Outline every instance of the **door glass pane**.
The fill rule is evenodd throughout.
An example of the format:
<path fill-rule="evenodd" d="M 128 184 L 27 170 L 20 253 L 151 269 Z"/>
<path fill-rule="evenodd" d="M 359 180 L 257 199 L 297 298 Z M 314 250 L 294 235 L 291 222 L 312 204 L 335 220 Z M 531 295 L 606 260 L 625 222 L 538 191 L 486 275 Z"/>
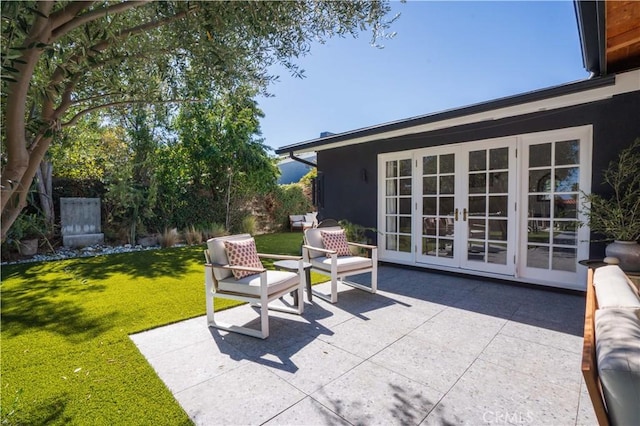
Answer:
<path fill-rule="evenodd" d="M 577 222 L 569 221 L 553 221 L 556 225 L 553 235 L 553 244 L 561 245 L 565 245 L 576 246 L 577 240 Z"/>
<path fill-rule="evenodd" d="M 493 172 L 489 174 L 489 193 L 508 193 L 508 172 Z"/>
<path fill-rule="evenodd" d="M 491 243 L 488 248 L 487 257 L 487 263 L 506 265 L 507 261 L 507 244 L 503 243 Z"/>
<path fill-rule="evenodd" d="M 551 176 L 550 169 L 543 169 L 539 170 L 529 170 L 529 192 L 546 193 L 551 191 Z"/>
<path fill-rule="evenodd" d="M 437 243 L 437 239 L 433 238 L 423 238 L 422 241 L 423 241 L 422 248 L 422 254 L 425 255 L 430 255 L 435 256 L 437 255 L 436 250 Z"/>
<path fill-rule="evenodd" d="M 467 259 L 470 261 L 477 261 L 484 262 L 485 258 L 485 243 L 482 241 L 469 241 L 467 249 Z"/>
<path fill-rule="evenodd" d="M 441 155 L 440 158 L 440 173 L 454 173 L 455 169 L 454 156 L 454 154 L 449 154 L 445 155 Z"/>
<path fill-rule="evenodd" d="M 484 173 L 479 174 L 469 174 L 469 193 L 486 193 L 486 174 Z"/>
<path fill-rule="evenodd" d="M 529 201 L 528 209 L 528 213 L 529 217 L 538 217 L 551 218 L 551 201 L 548 196 L 544 195 L 533 195 L 528 197 Z"/>
<path fill-rule="evenodd" d="M 570 141 L 566 141 L 556 142 L 555 151 L 555 165 L 568 165 L 579 164 L 579 140 L 572 140 Z"/>
<path fill-rule="evenodd" d="M 533 243 L 545 243 L 545 244 L 550 242 L 550 221 L 536 220 L 530 220 L 528 227 L 528 242 Z"/>
<path fill-rule="evenodd" d="M 437 174 L 437 156 L 426 156 L 424 157 L 423 158 L 423 174 L 426 175 L 432 175 Z"/>
<path fill-rule="evenodd" d="M 388 214 L 392 214 L 397 213 L 397 199 L 395 198 L 387 198 L 386 203 L 386 213 Z"/>
<path fill-rule="evenodd" d="M 563 248 L 553 247 L 552 265 L 552 269 L 556 270 L 574 272 L 576 271 L 577 252 L 575 248 Z"/>
<path fill-rule="evenodd" d="M 400 176 L 411 176 L 411 162 L 410 158 L 405 160 L 400 160 Z"/>
<path fill-rule="evenodd" d="M 529 148 L 529 167 L 551 166 L 551 146 L 550 142 L 545 144 L 531 145 Z"/>
<path fill-rule="evenodd" d="M 475 196 L 469 197 L 469 215 L 472 216 L 482 215 L 486 215 L 486 198 L 483 194 L 482 196 Z"/>
<path fill-rule="evenodd" d="M 396 180 L 387 180 L 386 185 L 386 195 L 390 196 L 395 195 L 397 195 L 396 182 L 397 184 Z"/>
<path fill-rule="evenodd" d="M 431 235 L 436 235 L 437 229 L 437 223 L 435 218 L 423 218 L 423 234 L 433 236 Z"/>
<path fill-rule="evenodd" d="M 412 180 L 410 179 L 400 179 L 400 195 L 411 195 L 412 191 L 411 192 L 412 186 Z"/>
<path fill-rule="evenodd" d="M 410 252 L 412 251 L 411 246 L 411 236 L 407 235 L 399 235 L 398 241 L 399 245 L 398 247 L 398 251 L 403 252 Z"/>
<path fill-rule="evenodd" d="M 554 218 L 577 218 L 578 195 L 556 195 L 554 198 Z"/>
<path fill-rule="evenodd" d="M 435 176 L 431 177 L 424 177 L 423 180 L 423 194 L 437 194 L 437 178 L 438 177 Z"/>
<path fill-rule="evenodd" d="M 409 215 L 411 214 L 411 199 L 409 198 L 400 198 L 399 201 L 399 212 L 400 214 Z"/>
<path fill-rule="evenodd" d="M 507 216 L 507 210 L 508 196 L 489 196 L 489 215 L 492 216 L 503 216 L 503 217 Z"/>
<path fill-rule="evenodd" d="M 482 150 L 480 151 L 473 151 L 469 153 L 469 171 L 481 171 L 486 170 L 486 150 Z"/>
<path fill-rule="evenodd" d="M 411 231 L 411 218 L 410 216 L 404 217 L 406 216 L 403 216 L 399 217 L 399 229 L 401 233 L 410 233 Z"/>
<path fill-rule="evenodd" d="M 504 147 L 506 148 L 502 148 L 494 149 L 490 150 L 490 161 L 489 168 L 490 170 L 503 169 L 508 169 L 508 148 Z"/>
<path fill-rule="evenodd" d="M 506 220 L 496 220 L 490 219 L 488 222 L 489 230 L 489 234 L 488 239 L 496 241 L 508 241 L 508 228 Z"/>
<path fill-rule="evenodd" d="M 389 232 L 397 232 L 398 228 L 397 227 L 397 217 L 395 216 L 387 216 L 386 219 L 386 231 Z"/>
<path fill-rule="evenodd" d="M 395 161 L 390 161 L 386 162 L 386 177 L 389 178 L 393 177 L 397 177 L 397 162 Z"/>
<path fill-rule="evenodd" d="M 440 179 L 440 194 L 454 194 L 455 184 L 454 180 L 455 176 L 442 176 Z"/>
<path fill-rule="evenodd" d="M 437 198 L 435 197 L 423 197 L 423 215 L 436 215 L 437 209 Z"/>
<path fill-rule="evenodd" d="M 397 242 L 397 234 L 387 234 L 386 237 L 386 249 L 395 251 L 398 249 Z"/>
<path fill-rule="evenodd" d="M 453 248 L 454 244 L 453 240 L 447 239 L 439 239 L 439 245 L 438 256 L 440 257 L 453 258 Z"/>
<path fill-rule="evenodd" d="M 527 250 L 527 266 L 533 268 L 549 269 L 549 248 L 546 246 L 542 246 L 528 245 Z"/>
<path fill-rule="evenodd" d="M 440 207 L 439 212 L 438 212 L 440 216 L 445 216 L 447 215 L 452 216 L 454 213 L 454 198 L 452 197 L 440 197 Z"/>
<path fill-rule="evenodd" d="M 578 191 L 579 173 L 579 168 L 575 167 L 570 168 L 556 168 L 555 173 L 555 190 L 560 192 Z"/>
<path fill-rule="evenodd" d="M 486 234 L 485 229 L 486 231 L 485 218 L 481 219 L 469 219 L 468 224 L 469 222 L 469 238 L 474 239 L 486 239 Z"/>

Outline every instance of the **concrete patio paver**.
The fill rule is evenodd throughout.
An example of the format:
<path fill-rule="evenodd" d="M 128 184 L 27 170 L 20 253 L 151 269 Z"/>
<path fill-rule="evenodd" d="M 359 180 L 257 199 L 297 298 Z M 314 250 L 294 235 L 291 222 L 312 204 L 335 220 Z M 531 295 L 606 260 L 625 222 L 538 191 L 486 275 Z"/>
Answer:
<path fill-rule="evenodd" d="M 269 339 L 262 340 L 207 327 L 203 316 L 130 336 L 194 423 L 198 425 L 225 425 L 344 424 L 363 425 L 520 424 L 587 425 L 597 424 L 580 372 L 584 296 L 520 287 L 485 280 L 387 266 L 379 267 L 379 292 L 374 295 L 341 285 L 338 303 L 333 305 L 318 298 L 306 304 L 303 316 L 271 312 Z M 257 309 L 246 305 L 217 313 L 223 321 L 258 327 Z M 366 284 L 368 276 L 353 278 Z M 328 292 L 328 282 L 319 287 Z"/>

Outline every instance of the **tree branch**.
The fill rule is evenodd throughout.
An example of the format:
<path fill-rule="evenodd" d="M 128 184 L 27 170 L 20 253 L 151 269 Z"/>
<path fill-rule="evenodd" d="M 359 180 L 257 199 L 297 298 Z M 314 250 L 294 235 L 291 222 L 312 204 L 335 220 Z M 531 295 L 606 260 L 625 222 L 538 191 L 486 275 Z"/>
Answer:
<path fill-rule="evenodd" d="M 139 1 L 131 1 L 120 3 L 104 8 L 97 9 L 76 17 L 60 25 L 55 27 L 52 33 L 52 43 L 76 28 L 86 23 L 88 23 L 108 15 L 113 15 L 121 13 L 127 10 L 141 6 L 150 2 L 152 0 L 141 0 Z M 85 6 L 77 8 L 79 12 Z M 90 4 L 94 2 L 92 2 L 85 2 Z"/>
<path fill-rule="evenodd" d="M 96 1 L 77 1 L 73 2 L 70 2 L 60 9 L 51 14 L 49 18 L 51 23 L 52 32 L 60 26 L 63 25 L 73 19 L 81 11 L 86 8 L 92 5 Z"/>
<path fill-rule="evenodd" d="M 144 104 L 161 104 L 178 103 L 201 102 L 201 99 L 171 99 L 169 100 L 157 101 L 139 100 L 135 100 L 117 101 L 104 104 L 88 108 L 79 112 L 75 115 L 68 121 L 61 124 L 61 127 L 67 127 L 76 124 L 79 119 L 83 116 L 90 113 L 100 109 L 113 107 L 121 105 Z"/>

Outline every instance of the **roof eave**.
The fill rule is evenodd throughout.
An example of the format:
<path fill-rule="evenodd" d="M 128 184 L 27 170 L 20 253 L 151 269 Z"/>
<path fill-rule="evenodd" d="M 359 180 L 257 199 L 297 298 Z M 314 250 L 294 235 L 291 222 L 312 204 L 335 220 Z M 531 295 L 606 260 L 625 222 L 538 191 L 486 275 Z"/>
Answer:
<path fill-rule="evenodd" d="M 606 57 L 605 5 L 605 1 L 594 1 L 574 0 L 574 5 L 583 60 L 583 67 L 594 76 L 602 76 L 607 74 Z"/>

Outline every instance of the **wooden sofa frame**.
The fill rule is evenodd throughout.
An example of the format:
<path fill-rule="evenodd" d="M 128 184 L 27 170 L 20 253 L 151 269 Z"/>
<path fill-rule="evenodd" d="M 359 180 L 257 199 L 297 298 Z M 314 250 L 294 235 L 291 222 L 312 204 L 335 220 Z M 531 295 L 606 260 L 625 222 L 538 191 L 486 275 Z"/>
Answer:
<path fill-rule="evenodd" d="M 593 283 L 594 272 L 594 268 L 588 268 L 588 275 L 584 328 L 584 339 L 581 369 L 596 416 L 598 422 L 600 426 L 610 426 L 610 421 L 608 416 L 598 372 L 597 363 L 595 333 L 595 311 L 599 308 Z"/>

